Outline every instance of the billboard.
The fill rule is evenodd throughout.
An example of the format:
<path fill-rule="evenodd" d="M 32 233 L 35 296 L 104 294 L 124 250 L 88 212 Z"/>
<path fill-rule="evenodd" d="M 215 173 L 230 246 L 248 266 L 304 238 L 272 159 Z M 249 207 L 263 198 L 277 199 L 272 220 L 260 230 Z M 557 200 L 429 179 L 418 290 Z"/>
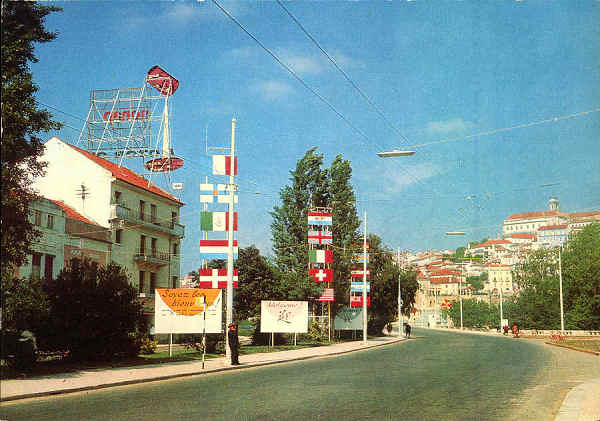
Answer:
<path fill-rule="evenodd" d="M 201 289 L 182 288 L 178 289 L 155 289 L 155 333 L 202 333 L 205 321 L 206 333 L 222 333 L 222 295 L 220 289 Z M 204 310 L 207 315 L 204 321 Z M 202 304 L 203 297 L 206 304 Z"/>
<path fill-rule="evenodd" d="M 362 308 L 353 308 L 345 306 L 337 313 L 334 322 L 334 330 L 362 330 L 363 326 Z"/>
<path fill-rule="evenodd" d="M 290 333 L 306 333 L 308 330 L 308 301 L 261 301 L 261 332 Z"/>

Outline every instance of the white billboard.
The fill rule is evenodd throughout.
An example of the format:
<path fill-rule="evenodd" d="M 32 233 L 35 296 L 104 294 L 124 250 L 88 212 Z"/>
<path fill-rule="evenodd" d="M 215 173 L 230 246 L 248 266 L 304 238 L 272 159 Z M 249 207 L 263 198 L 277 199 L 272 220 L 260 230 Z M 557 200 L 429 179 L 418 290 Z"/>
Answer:
<path fill-rule="evenodd" d="M 308 301 L 261 301 L 261 332 L 287 333 L 304 333 L 308 332 Z"/>
<path fill-rule="evenodd" d="M 363 326 L 362 308 L 354 308 L 347 306 L 345 306 L 337 313 L 334 322 L 334 330 L 362 330 Z"/>
<path fill-rule="evenodd" d="M 155 333 L 203 333 L 204 326 L 206 333 L 222 333 L 222 295 L 220 289 L 201 289 L 182 288 L 178 289 L 155 289 Z"/>

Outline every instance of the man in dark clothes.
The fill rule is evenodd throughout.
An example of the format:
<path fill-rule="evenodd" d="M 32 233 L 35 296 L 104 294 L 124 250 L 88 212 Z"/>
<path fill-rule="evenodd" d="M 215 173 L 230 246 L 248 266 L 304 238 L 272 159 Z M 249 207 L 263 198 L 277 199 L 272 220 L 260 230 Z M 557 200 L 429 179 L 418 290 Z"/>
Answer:
<path fill-rule="evenodd" d="M 238 354 L 239 339 L 238 338 L 237 326 L 231 322 L 229 325 L 228 335 L 229 345 L 231 353 L 231 365 L 239 365 Z"/>
<path fill-rule="evenodd" d="M 411 331 L 411 327 L 407 322 L 405 325 L 406 338 L 409 338 L 410 336 Z"/>

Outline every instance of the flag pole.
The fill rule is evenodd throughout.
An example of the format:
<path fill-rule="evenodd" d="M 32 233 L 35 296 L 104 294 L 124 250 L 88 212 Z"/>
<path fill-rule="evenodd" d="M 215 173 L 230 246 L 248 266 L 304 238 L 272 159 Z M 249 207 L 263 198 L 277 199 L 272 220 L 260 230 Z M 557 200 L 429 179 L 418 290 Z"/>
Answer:
<path fill-rule="evenodd" d="M 234 223 L 234 194 L 235 186 L 234 182 L 235 168 L 235 139 L 236 119 L 233 117 L 232 122 L 231 147 L 231 159 L 229 171 L 229 193 L 228 218 L 229 222 L 228 239 L 227 279 L 227 286 L 226 327 L 227 325 L 226 331 L 233 320 L 233 245 Z M 226 342 L 226 356 L 228 361 L 231 361 L 231 351 L 229 345 L 229 335 L 225 334 Z M 227 165 L 225 167 L 227 170 Z"/>
<path fill-rule="evenodd" d="M 366 282 L 366 247 L 367 225 L 367 213 L 365 209 L 364 214 L 364 227 L 363 250 L 363 282 L 362 295 L 363 303 L 362 301 L 363 317 L 363 343 L 367 345 L 367 305 Z"/>

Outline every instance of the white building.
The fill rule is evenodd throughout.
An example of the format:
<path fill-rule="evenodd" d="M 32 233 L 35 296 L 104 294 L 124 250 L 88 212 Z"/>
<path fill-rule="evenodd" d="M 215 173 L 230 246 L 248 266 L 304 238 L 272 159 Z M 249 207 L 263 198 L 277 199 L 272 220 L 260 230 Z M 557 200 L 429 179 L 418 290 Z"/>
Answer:
<path fill-rule="evenodd" d="M 550 198 L 549 203 L 549 210 L 544 211 L 517 213 L 510 215 L 508 219 L 504 220 L 502 229 L 503 237 L 506 238 L 512 234 L 529 234 L 536 235 L 539 228 L 544 226 L 553 225 L 560 225 L 566 223 L 568 218 L 568 214 L 558 210 L 558 200 L 555 198 Z"/>
<path fill-rule="evenodd" d="M 184 227 L 179 224 L 179 212 L 184 203 L 134 172 L 53 137 L 45 143 L 45 150 L 41 160 L 48 163 L 45 176 L 35 180 L 33 187 L 46 197 L 61 201 L 92 222 L 112 232 L 112 247 L 111 260 L 121 265 L 128 273 L 131 284 L 137 287 L 142 298 L 153 294 L 155 288 L 176 287 L 180 272 L 180 243 L 184 235 Z M 154 300 L 147 298 L 148 304 Z M 86 192 L 84 200 L 82 191 Z"/>

